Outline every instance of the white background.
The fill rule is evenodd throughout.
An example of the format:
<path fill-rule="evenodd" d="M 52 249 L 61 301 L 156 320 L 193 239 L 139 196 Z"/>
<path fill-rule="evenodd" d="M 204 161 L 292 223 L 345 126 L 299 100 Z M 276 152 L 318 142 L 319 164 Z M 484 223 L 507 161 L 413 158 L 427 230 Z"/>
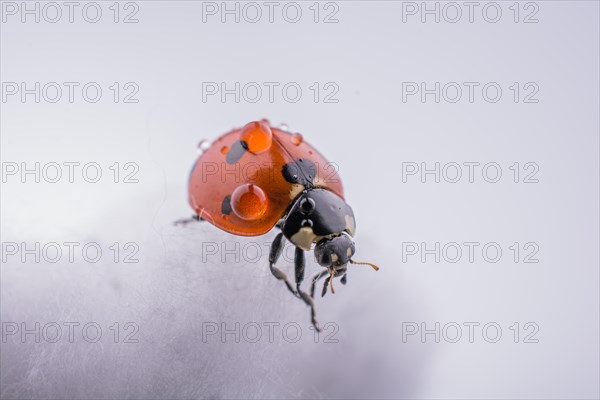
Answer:
<path fill-rule="evenodd" d="M 321 3 L 316 23 L 313 2 L 297 2 L 303 14 L 297 23 L 287 22 L 281 11 L 287 3 L 279 2 L 270 24 L 267 7 L 259 2 L 263 15 L 256 24 L 246 21 L 242 3 L 237 3 L 242 17 L 202 14 L 218 3 L 145 1 L 119 5 L 119 22 L 114 22 L 113 2 L 98 2 L 103 14 L 96 24 L 83 19 L 81 1 L 70 24 L 67 7 L 58 2 L 63 14 L 57 23 L 46 22 L 40 1 L 40 21 L 3 10 L 1 30 L 1 165 L 76 162 L 101 164 L 103 176 L 99 183 L 88 183 L 79 176 L 54 183 L 19 174 L 3 177 L 2 196 L 2 243 L 98 242 L 105 250 L 99 263 L 65 259 L 52 263 L 3 253 L 0 308 L 4 334 L 6 323 L 34 323 L 97 322 L 103 329 L 102 341 L 90 343 L 77 336 L 72 344 L 64 337 L 57 343 L 5 335 L 0 359 L 2 398 L 238 398 L 242 397 L 591 398 L 599 397 L 598 120 L 598 3 L 593 1 L 542 1 L 516 4 L 520 12 L 516 24 L 513 2 L 494 3 L 503 11 L 498 23 L 487 22 L 481 13 L 487 2 L 479 2 L 470 23 L 467 6 L 460 6 L 463 16 L 456 24 L 445 3 L 428 2 L 442 13 L 438 24 L 432 15 L 409 15 L 412 4 L 390 1 Z M 199 142 L 266 116 L 273 124 L 286 123 L 337 165 L 357 221 L 356 258 L 380 265 L 377 274 L 365 266 L 351 266 L 346 288 L 336 282 L 336 294 L 316 301 L 319 320 L 337 325 L 336 343 L 314 343 L 307 308 L 268 273 L 266 249 L 258 261 L 218 254 L 202 258 L 207 242 L 230 248 L 267 243 L 275 237 L 237 238 L 204 223 L 177 229 L 170 222 L 190 214 L 185 183 Z M 464 173 L 459 183 L 402 175 L 403 163 L 499 163 L 503 175 L 497 183 L 488 183 L 477 168 L 473 184 Z M 42 83 L 97 82 L 104 90 L 98 103 L 86 102 L 78 88 L 71 104 L 65 91 L 58 103 L 6 94 L 6 82 Z M 257 344 L 217 335 L 203 341 L 202 327 L 209 323 L 245 326 L 253 322 L 297 323 L 303 328 L 301 341 L 289 344 L 280 332 L 270 344 L 265 327 Z M 498 243 L 504 253 L 496 264 L 484 260 L 479 246 L 472 264 L 465 253 L 457 263 L 404 254 L 406 243 Z M 246 97 L 202 96 L 204 83 L 278 82 L 273 103 L 266 93 L 254 104 Z M 403 100 L 403 82 L 459 83 L 465 90 L 457 103 L 416 95 Z M 402 337 L 407 321 L 432 328 L 454 322 L 464 328 L 457 344 L 433 335 Z M 114 263 L 109 245 L 136 242 L 138 264 Z M 137 183 L 113 183 L 111 164 L 137 163 Z M 136 323 L 138 343 L 114 343 L 110 325 Z M 136 83 L 138 103 L 113 102 L 112 83 Z M 536 263 L 513 262 L 512 243 L 537 243 Z M 511 164 L 538 164 L 537 183 L 515 183 Z M 498 343 L 487 343 L 480 328 L 491 321 L 503 329 Z M 504 90 L 498 102 L 485 101 L 480 88 L 492 81 Z M 291 81 L 303 89 L 299 102 L 286 101 L 280 88 Z M 524 103 L 523 84 L 537 84 L 536 103 Z M 524 343 L 524 323 L 537 325 L 536 343 Z M 339 88 L 333 104 L 322 101 L 328 81 Z M 472 103 L 462 82 L 479 82 Z M 522 91 L 517 103 L 509 86 L 518 81 Z M 310 86 L 319 81 L 321 98 L 315 102 Z M 470 344 L 467 322 L 479 323 Z M 510 328 L 516 321 L 521 325 L 517 344 Z M 123 17 L 134 10 L 137 23 L 123 23 Z M 536 23 L 523 23 L 524 17 L 535 11 Z M 280 264 L 292 276 L 291 257 Z M 332 11 L 337 22 L 322 22 Z"/>

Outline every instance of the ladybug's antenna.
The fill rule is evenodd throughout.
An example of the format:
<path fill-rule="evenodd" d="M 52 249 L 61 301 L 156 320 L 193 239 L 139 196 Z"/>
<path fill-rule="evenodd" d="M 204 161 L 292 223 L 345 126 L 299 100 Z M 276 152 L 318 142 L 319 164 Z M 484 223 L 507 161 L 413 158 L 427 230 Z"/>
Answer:
<path fill-rule="evenodd" d="M 351 264 L 355 264 L 368 265 L 372 267 L 375 271 L 378 271 L 379 269 L 380 268 L 371 263 L 365 262 L 357 262 L 350 259 L 349 261 Z"/>

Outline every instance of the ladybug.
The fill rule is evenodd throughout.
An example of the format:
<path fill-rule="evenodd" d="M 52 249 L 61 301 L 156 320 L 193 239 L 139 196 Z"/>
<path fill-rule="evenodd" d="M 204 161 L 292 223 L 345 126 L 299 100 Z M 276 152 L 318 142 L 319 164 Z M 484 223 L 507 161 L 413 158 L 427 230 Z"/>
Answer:
<path fill-rule="evenodd" d="M 288 132 L 271 126 L 267 119 L 248 123 L 240 129 L 235 129 L 221 136 L 210 145 L 201 142 L 200 147 L 202 152 L 191 171 L 188 186 L 189 192 L 188 201 L 195 213 L 191 220 L 207 221 L 218 228 L 235 235 L 246 236 L 257 236 L 267 233 L 274 227 L 280 229 L 271 246 L 269 257 L 269 268 L 274 277 L 282 281 L 293 295 L 301 299 L 311 308 L 311 323 L 318 330 L 313 299 L 317 281 L 326 276 L 321 295 L 326 295 L 328 284 L 334 294 L 333 277 L 341 277 L 341 284 L 346 284 L 347 263 L 369 265 L 378 270 L 374 264 L 353 261 L 355 246 L 353 239 L 356 227 L 354 214 L 351 207 L 345 202 L 342 184 L 335 168 L 313 147 L 304 141 L 301 134 Z M 289 280 L 286 274 L 275 266 L 283 250 L 284 238 L 295 246 L 295 287 Z M 313 249 L 316 260 L 324 269 L 312 278 L 310 295 L 301 289 L 305 268 L 305 252 Z M 188 223 L 189 219 L 175 222 Z"/>

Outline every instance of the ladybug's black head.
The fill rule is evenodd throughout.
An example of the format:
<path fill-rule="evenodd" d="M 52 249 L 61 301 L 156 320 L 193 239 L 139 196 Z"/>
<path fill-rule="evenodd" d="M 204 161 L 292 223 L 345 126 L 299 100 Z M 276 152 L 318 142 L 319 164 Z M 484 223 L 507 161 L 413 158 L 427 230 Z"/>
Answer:
<path fill-rule="evenodd" d="M 342 266 L 348 263 L 355 252 L 355 246 L 353 241 L 349 235 L 344 232 L 340 235 L 320 240 L 316 245 L 314 252 L 317 262 L 322 266 L 327 268 L 332 267 L 337 267 Z"/>

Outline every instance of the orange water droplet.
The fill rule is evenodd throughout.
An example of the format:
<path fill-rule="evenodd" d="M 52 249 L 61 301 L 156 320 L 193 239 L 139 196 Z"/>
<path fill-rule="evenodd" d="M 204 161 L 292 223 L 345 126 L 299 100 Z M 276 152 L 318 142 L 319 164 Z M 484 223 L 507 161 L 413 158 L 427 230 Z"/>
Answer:
<path fill-rule="evenodd" d="M 227 146 L 223 146 L 220 151 L 221 151 L 222 154 L 226 154 L 229 150 L 229 147 Z"/>
<path fill-rule="evenodd" d="M 300 145 L 303 141 L 303 136 L 299 133 L 295 133 L 291 135 L 290 139 L 292 143 L 293 144 L 297 146 L 298 145 Z"/>
<path fill-rule="evenodd" d="M 245 220 L 255 220 L 261 217 L 265 212 L 267 208 L 268 200 L 266 195 L 262 189 L 258 186 L 253 184 L 242 184 L 235 189 L 231 197 L 231 205 L 232 209 L 237 216 Z"/>
<path fill-rule="evenodd" d="M 265 122 L 259 121 L 253 121 L 244 126 L 241 131 L 241 140 L 247 144 L 249 152 L 257 154 L 266 151 L 271 147 L 272 141 L 272 133 L 270 127 Z"/>

